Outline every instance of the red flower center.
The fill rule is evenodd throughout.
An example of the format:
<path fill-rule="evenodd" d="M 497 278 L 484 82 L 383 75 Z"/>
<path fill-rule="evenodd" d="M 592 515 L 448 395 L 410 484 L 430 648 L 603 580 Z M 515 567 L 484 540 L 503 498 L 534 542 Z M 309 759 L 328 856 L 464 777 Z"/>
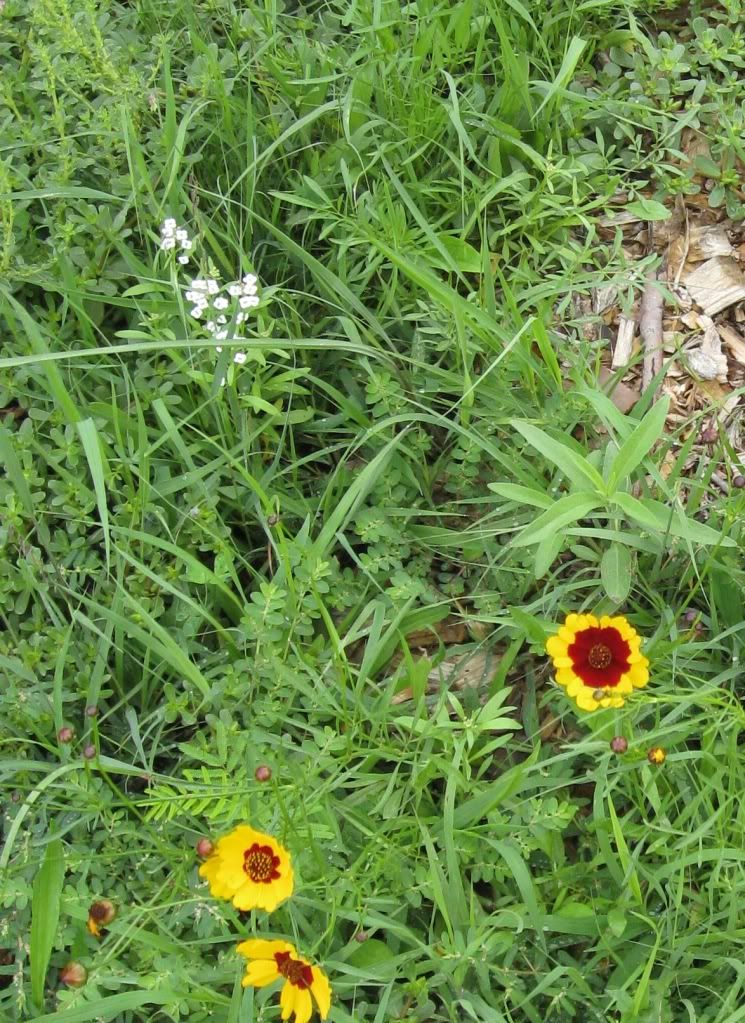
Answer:
<path fill-rule="evenodd" d="M 274 854 L 270 846 L 254 843 L 250 848 L 244 851 L 244 859 L 243 870 L 254 883 L 269 883 L 280 878 L 280 873 L 278 869 L 280 858 Z"/>
<path fill-rule="evenodd" d="M 622 676 L 629 668 L 630 647 L 615 627 L 588 627 L 577 634 L 573 643 L 568 649 L 568 655 L 571 659 L 574 672 L 587 687 L 598 689 L 612 688 L 617 686 Z"/>
<path fill-rule="evenodd" d="M 292 958 L 289 952 L 276 952 L 275 959 L 279 973 L 290 982 L 302 990 L 306 990 L 311 986 L 313 979 L 312 972 L 312 968 L 308 965 Z"/>

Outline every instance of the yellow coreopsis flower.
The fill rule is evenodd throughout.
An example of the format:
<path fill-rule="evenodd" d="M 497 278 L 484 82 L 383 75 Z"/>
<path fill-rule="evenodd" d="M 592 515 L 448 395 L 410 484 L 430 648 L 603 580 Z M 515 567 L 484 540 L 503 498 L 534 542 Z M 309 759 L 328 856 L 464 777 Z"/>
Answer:
<path fill-rule="evenodd" d="M 634 689 L 644 687 L 649 680 L 648 661 L 640 652 L 641 638 L 623 616 L 597 618 L 589 614 L 569 614 L 557 634 L 547 640 L 546 649 L 553 662 L 556 680 L 567 692 L 581 710 L 592 712 L 599 708 L 623 706 L 625 699 Z"/>
<path fill-rule="evenodd" d="M 200 876 L 208 880 L 212 896 L 230 900 L 238 910 L 262 909 L 270 912 L 291 895 L 294 887 L 294 875 L 288 851 L 271 836 L 257 831 L 247 825 L 241 825 L 217 841 L 212 852 L 199 869 Z"/>
<path fill-rule="evenodd" d="M 250 939 L 239 944 L 236 950 L 248 960 L 246 973 L 242 980 L 243 987 L 263 987 L 279 979 L 285 980 L 280 995 L 281 1018 L 286 1021 L 294 1014 L 294 1023 L 307 1023 L 312 1014 L 314 999 L 322 1021 L 328 1015 L 331 999 L 331 989 L 328 979 L 322 970 L 299 955 L 291 943 L 279 940 Z"/>

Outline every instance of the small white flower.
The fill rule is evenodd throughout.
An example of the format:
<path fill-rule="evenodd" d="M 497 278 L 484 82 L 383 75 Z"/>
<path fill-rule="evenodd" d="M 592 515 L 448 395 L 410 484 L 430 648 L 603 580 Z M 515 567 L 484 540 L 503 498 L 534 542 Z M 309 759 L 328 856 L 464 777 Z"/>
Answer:
<path fill-rule="evenodd" d="M 228 330 L 221 330 L 216 332 L 214 336 L 217 341 L 226 340 L 228 336 Z"/>
<path fill-rule="evenodd" d="M 242 279 L 243 284 L 247 286 L 252 286 L 256 285 L 258 278 L 253 274 L 246 274 Z"/>
<path fill-rule="evenodd" d="M 161 250 L 167 250 L 174 249 L 176 244 L 175 239 L 171 236 L 165 236 L 162 238 L 161 245 Z"/>
<path fill-rule="evenodd" d="M 244 322 L 247 318 L 247 314 L 243 312 L 239 312 L 236 316 L 236 324 L 240 324 Z"/>
<path fill-rule="evenodd" d="M 208 290 L 208 286 L 207 281 L 201 279 L 192 279 L 190 287 L 193 289 L 200 291 L 204 291 Z"/>
<path fill-rule="evenodd" d="M 229 305 L 229 300 L 222 296 L 220 296 L 214 299 L 214 308 L 222 310 L 227 309 Z"/>
<path fill-rule="evenodd" d="M 188 264 L 190 258 L 186 255 L 180 255 L 177 260 L 179 264 L 184 265 Z"/>
<path fill-rule="evenodd" d="M 185 297 L 186 301 L 192 302 L 196 302 L 201 301 L 201 297 L 197 291 L 191 290 L 187 290 L 185 293 Z"/>
<path fill-rule="evenodd" d="M 191 250 L 193 246 L 193 242 L 187 238 L 181 241 L 181 248 L 186 251 Z"/>
<path fill-rule="evenodd" d="M 253 308 L 259 306 L 259 298 L 256 296 L 244 296 L 239 299 L 239 303 L 242 309 Z"/>
<path fill-rule="evenodd" d="M 207 290 L 210 295 L 216 295 L 219 291 L 219 287 L 218 282 L 212 279 L 208 279 L 206 283 L 207 283 Z"/>
<path fill-rule="evenodd" d="M 241 293 L 241 287 L 238 283 L 229 284 L 227 289 L 229 294 L 233 297 L 238 297 Z"/>
<path fill-rule="evenodd" d="M 243 285 L 241 291 L 242 289 L 242 294 L 247 295 L 254 295 L 257 293 L 257 289 L 255 285 Z"/>
<path fill-rule="evenodd" d="M 221 325 L 225 325 L 227 322 L 227 318 L 223 315 L 219 315 L 216 320 L 217 324 Z"/>
<path fill-rule="evenodd" d="M 176 240 L 182 242 L 188 238 L 188 233 L 184 228 L 180 228 L 175 230 L 175 234 Z"/>
<path fill-rule="evenodd" d="M 167 218 L 164 222 L 161 228 L 161 232 L 166 235 L 172 234 L 176 231 L 177 225 L 175 218 Z"/>
<path fill-rule="evenodd" d="M 237 352 L 234 356 L 233 362 L 237 364 L 242 365 L 246 362 L 247 358 L 247 354 L 243 352 Z"/>
<path fill-rule="evenodd" d="M 218 346 L 220 345 L 214 347 L 217 353 L 221 353 L 223 350 L 222 346 Z"/>
<path fill-rule="evenodd" d="M 226 380 L 227 379 L 223 376 L 220 381 L 220 385 L 221 387 L 225 385 Z"/>
<path fill-rule="evenodd" d="M 216 325 L 214 321 L 208 321 L 205 326 L 208 331 L 213 332 L 216 330 Z"/>
<path fill-rule="evenodd" d="M 202 315 L 204 311 L 204 306 L 200 305 L 195 305 L 190 311 L 190 315 L 194 318 L 199 319 Z"/>

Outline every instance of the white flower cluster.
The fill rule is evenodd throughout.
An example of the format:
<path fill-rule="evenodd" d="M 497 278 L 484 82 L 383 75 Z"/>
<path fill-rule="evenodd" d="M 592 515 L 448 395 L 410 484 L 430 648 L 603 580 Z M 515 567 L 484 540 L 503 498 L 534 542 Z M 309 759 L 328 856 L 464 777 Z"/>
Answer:
<path fill-rule="evenodd" d="M 178 245 L 181 251 L 178 257 L 178 262 L 183 265 L 187 264 L 189 260 L 188 252 L 192 249 L 193 245 L 186 229 L 178 226 L 175 218 L 167 218 L 161 227 L 161 237 L 160 248 L 164 251 L 175 250 Z"/>
<path fill-rule="evenodd" d="M 241 325 L 247 318 L 249 309 L 257 307 L 260 301 L 257 292 L 257 277 L 252 274 L 247 274 L 241 280 L 227 284 L 223 290 L 229 297 L 222 293 L 220 284 L 212 278 L 200 279 L 193 279 L 185 295 L 186 301 L 193 303 L 189 313 L 195 320 L 208 316 L 204 326 L 212 334 L 214 341 L 235 340 L 234 336 L 229 336 L 229 325 Z M 233 361 L 240 365 L 246 363 L 247 357 L 244 352 L 236 352 Z M 216 346 L 217 353 L 222 350 L 221 346 Z"/>

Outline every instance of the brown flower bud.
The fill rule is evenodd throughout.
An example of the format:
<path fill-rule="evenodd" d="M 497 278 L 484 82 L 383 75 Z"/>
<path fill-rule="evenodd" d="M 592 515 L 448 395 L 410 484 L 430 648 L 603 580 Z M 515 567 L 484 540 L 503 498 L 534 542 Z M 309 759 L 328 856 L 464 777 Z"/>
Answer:
<path fill-rule="evenodd" d="M 619 735 L 613 737 L 610 743 L 610 747 L 611 751 L 617 754 L 625 754 L 628 748 L 628 740 L 624 737 Z"/>
<path fill-rule="evenodd" d="M 650 764 L 657 766 L 664 764 L 667 755 L 665 751 L 662 747 L 652 747 L 647 754 L 647 758 Z"/>
<path fill-rule="evenodd" d="M 95 745 L 91 744 L 86 744 L 83 750 L 83 757 L 88 760 L 95 758 L 96 754 L 96 749 Z"/>
<path fill-rule="evenodd" d="M 99 711 L 97 705 L 90 705 L 85 708 L 85 715 L 90 718 L 94 718 L 98 716 Z"/>
<path fill-rule="evenodd" d="M 59 978 L 62 983 L 69 987 L 78 988 L 83 986 L 87 980 L 87 970 L 82 964 L 76 961 L 71 961 L 60 972 Z"/>
<path fill-rule="evenodd" d="M 265 765 L 259 765 L 255 771 L 255 777 L 258 782 L 264 783 L 270 780 L 272 776 L 272 772 L 269 766 Z"/>
<path fill-rule="evenodd" d="M 364 943 L 368 938 L 368 933 L 363 930 L 358 930 L 353 936 L 355 941 L 359 943 Z"/>
<path fill-rule="evenodd" d="M 214 849 L 214 845 L 210 839 L 206 837 L 203 837 L 197 841 L 195 848 L 197 855 L 201 858 L 205 859 L 211 855 Z"/>
<path fill-rule="evenodd" d="M 67 725 L 60 728 L 57 734 L 58 741 L 63 744 L 67 744 L 73 741 L 75 734 L 74 729 L 70 726 Z"/>
<path fill-rule="evenodd" d="M 110 900 L 102 899 L 95 902 L 89 907 L 89 917 L 93 919 L 101 926 L 106 926 L 114 920 L 117 914 L 117 910 L 114 904 Z"/>
<path fill-rule="evenodd" d="M 712 427 L 709 427 L 701 432 L 701 439 L 703 443 L 710 445 L 716 443 L 718 436 L 718 432 L 716 428 Z"/>
<path fill-rule="evenodd" d="M 733 486 L 738 489 L 742 489 L 745 485 L 745 475 L 739 474 L 733 478 Z"/>

